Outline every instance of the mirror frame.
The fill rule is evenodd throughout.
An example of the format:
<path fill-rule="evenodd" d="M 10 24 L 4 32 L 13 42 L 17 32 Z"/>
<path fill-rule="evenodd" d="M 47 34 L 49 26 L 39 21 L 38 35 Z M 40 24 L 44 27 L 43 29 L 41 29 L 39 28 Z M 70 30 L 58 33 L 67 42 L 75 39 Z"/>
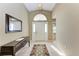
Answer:
<path fill-rule="evenodd" d="M 8 14 L 5 14 L 5 31 L 6 33 L 11 32 L 22 32 L 22 21 Z M 9 26 L 10 22 L 9 24 L 9 18 L 12 18 L 20 22 L 21 22 L 21 30 L 15 30 L 11 31 L 9 30 Z"/>

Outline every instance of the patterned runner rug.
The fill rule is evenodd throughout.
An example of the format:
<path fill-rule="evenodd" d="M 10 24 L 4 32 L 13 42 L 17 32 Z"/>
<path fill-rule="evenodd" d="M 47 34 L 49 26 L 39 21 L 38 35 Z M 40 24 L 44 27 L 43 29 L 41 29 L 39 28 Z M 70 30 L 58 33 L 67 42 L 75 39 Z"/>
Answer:
<path fill-rule="evenodd" d="M 35 44 L 33 47 L 33 48 L 31 52 L 30 56 L 49 56 L 49 54 L 47 48 L 45 44 Z"/>

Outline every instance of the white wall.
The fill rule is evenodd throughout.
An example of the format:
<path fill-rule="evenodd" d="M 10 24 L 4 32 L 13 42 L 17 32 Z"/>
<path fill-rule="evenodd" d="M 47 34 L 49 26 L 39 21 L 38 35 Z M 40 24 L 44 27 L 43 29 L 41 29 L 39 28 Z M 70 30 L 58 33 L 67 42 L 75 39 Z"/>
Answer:
<path fill-rule="evenodd" d="M 56 24 L 57 28 L 56 32 L 57 30 L 56 35 L 56 40 L 58 44 L 58 47 L 61 48 L 62 51 L 67 55 L 79 55 L 79 4 L 57 4 L 56 7 L 53 12 L 53 16 L 56 16 Z"/>
<path fill-rule="evenodd" d="M 23 4 L 17 3 L 7 3 L 1 4 L 0 2 L 0 46 L 9 42 L 15 40 L 20 37 L 24 36 L 28 36 L 28 13 Z M 6 33 L 5 32 L 5 13 L 9 14 L 14 17 L 19 19 L 22 20 L 23 24 L 22 22 L 22 32 Z"/>

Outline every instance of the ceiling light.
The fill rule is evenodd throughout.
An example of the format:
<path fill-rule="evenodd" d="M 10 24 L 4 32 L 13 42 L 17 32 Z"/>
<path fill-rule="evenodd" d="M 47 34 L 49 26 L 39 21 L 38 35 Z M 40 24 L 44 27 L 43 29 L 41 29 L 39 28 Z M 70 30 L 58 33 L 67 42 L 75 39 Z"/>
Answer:
<path fill-rule="evenodd" d="M 38 11 L 39 10 L 42 10 L 43 8 L 43 4 L 41 3 L 40 2 L 37 6 Z"/>

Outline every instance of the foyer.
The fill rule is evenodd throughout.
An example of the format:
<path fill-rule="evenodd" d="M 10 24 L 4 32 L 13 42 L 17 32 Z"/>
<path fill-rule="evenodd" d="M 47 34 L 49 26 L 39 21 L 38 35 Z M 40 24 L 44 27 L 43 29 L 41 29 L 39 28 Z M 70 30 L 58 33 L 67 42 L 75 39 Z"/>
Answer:
<path fill-rule="evenodd" d="M 78 47 L 79 43 L 79 3 L 71 3 L 73 4 L 69 3 L 0 3 L 0 56 L 79 56 L 79 45 Z"/>

